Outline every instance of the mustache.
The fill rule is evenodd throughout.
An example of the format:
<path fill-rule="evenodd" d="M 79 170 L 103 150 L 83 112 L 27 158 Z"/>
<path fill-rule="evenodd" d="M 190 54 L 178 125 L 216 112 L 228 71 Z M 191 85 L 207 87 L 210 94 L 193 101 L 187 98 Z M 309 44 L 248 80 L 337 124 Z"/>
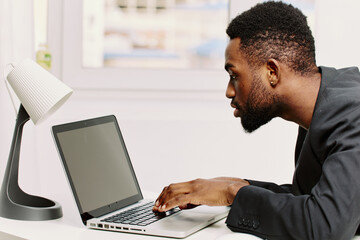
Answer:
<path fill-rule="evenodd" d="M 236 107 L 234 108 L 240 109 L 240 105 L 236 102 L 235 101 L 231 101 L 231 106 Z"/>

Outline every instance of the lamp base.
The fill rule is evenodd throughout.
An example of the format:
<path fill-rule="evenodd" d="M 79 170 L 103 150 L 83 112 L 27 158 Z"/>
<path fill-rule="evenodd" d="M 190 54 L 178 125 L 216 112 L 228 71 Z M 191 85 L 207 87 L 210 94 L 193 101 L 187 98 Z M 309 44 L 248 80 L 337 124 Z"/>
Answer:
<path fill-rule="evenodd" d="M 56 219 L 62 217 L 62 210 L 60 204 L 57 203 L 42 197 L 35 196 L 27 194 L 19 187 L 18 180 L 19 161 L 22 133 L 24 124 L 29 120 L 29 115 L 21 104 L 20 106 L 15 127 L 11 149 L 0 193 L 0 216 L 2 217 L 20 220 L 47 220 Z"/>
<path fill-rule="evenodd" d="M 22 196 L 17 195 L 18 200 L 21 199 L 20 202 L 13 201 L 8 194 L 2 194 L 0 201 L 0 216 L 7 218 L 21 220 L 49 220 L 63 217 L 61 205 L 51 200 L 41 197 L 29 195 L 23 192 L 22 191 Z"/>

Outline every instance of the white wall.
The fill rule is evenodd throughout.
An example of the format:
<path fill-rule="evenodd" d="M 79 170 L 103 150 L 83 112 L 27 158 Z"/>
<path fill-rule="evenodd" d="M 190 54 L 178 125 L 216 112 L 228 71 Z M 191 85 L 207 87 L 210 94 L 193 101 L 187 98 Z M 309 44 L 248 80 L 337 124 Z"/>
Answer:
<path fill-rule="evenodd" d="M 317 13 L 318 19 L 316 29 L 316 37 L 317 59 L 318 65 L 323 65 L 332 66 L 338 68 L 353 66 L 360 66 L 360 33 L 359 29 L 360 23 L 360 17 L 359 13 L 360 5 L 360 1 L 352 0 L 337 1 L 335 0 L 317 0 Z"/>

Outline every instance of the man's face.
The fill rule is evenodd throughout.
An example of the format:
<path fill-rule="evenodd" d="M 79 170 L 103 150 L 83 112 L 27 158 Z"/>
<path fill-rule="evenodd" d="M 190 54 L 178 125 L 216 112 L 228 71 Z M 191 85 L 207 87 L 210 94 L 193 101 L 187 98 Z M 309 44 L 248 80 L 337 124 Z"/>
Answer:
<path fill-rule="evenodd" d="M 273 93 L 267 79 L 267 70 L 266 65 L 255 70 L 249 66 L 248 61 L 239 49 L 241 39 L 237 38 L 230 41 L 225 52 L 225 70 L 229 73 L 230 78 L 226 92 L 226 96 L 231 99 L 231 106 L 235 108 L 234 115 L 236 117 L 240 117 L 242 125 L 245 131 L 250 133 L 267 123 L 278 114 L 280 104 L 279 97 Z"/>

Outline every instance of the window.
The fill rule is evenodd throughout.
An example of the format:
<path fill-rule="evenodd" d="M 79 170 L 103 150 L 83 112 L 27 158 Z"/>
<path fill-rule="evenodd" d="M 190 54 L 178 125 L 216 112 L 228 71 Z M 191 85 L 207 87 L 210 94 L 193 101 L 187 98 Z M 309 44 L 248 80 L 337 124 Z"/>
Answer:
<path fill-rule="evenodd" d="M 90 67 L 150 68 L 163 69 L 222 69 L 224 52 L 227 42 L 225 31 L 228 21 L 228 0 L 107 0 L 101 1 L 83 0 L 83 67 Z"/>

